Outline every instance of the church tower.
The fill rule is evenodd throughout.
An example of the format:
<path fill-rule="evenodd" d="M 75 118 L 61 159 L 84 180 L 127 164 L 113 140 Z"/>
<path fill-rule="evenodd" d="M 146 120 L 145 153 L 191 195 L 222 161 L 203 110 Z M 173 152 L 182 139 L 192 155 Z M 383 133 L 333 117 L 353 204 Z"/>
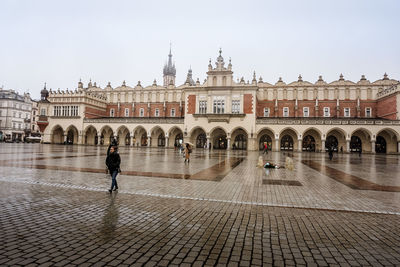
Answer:
<path fill-rule="evenodd" d="M 175 85 L 176 70 L 175 66 L 176 65 L 172 63 L 172 59 L 171 48 L 170 46 L 170 51 L 168 57 L 168 63 L 165 64 L 163 70 L 163 86 L 167 87 L 169 84 Z"/>

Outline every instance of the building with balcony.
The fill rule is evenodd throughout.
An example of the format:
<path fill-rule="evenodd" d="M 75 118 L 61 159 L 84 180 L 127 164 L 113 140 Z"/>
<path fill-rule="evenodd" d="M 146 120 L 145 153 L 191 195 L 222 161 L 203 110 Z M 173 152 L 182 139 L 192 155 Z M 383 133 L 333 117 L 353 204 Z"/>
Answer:
<path fill-rule="evenodd" d="M 382 79 L 370 83 L 363 74 L 358 82 L 348 81 L 341 73 L 338 80 L 329 83 L 323 80 L 322 76 L 314 83 L 305 81 L 300 74 L 297 81 L 285 83 L 281 77 L 275 84 L 266 82 L 254 72 L 251 81 L 245 81 L 244 77 L 234 81 L 231 59 L 226 65 L 221 49 L 214 65 L 209 61 L 207 77 L 203 82 L 192 80 L 192 70 L 188 71 L 187 78 L 184 84 L 175 86 L 176 71 L 170 51 L 168 62 L 163 68 L 164 80 L 162 87 L 155 80 L 150 86 L 142 86 L 140 81 L 133 88 L 123 81 L 121 86 L 112 87 L 110 83 L 103 89 L 90 81 L 85 87 L 80 80 L 75 90 L 56 91 L 44 89 L 39 104 L 40 117 L 38 123 L 44 138 L 44 142 L 51 143 L 106 145 L 113 139 L 117 139 L 120 145 L 156 147 L 171 147 L 182 142 L 191 142 L 199 148 L 257 150 L 267 144 L 268 148 L 275 151 L 325 151 L 331 149 L 345 152 L 400 153 L 400 86 L 398 80 L 390 79 L 386 73 Z"/>

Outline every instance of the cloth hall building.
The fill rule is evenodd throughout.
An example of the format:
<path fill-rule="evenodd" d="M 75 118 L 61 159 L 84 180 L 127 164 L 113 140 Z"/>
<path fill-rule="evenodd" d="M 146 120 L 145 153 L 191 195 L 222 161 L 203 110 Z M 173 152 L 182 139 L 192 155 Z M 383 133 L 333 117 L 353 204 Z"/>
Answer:
<path fill-rule="evenodd" d="M 175 82 L 176 72 L 171 53 L 163 70 L 164 78 L 161 86 L 155 80 L 152 85 L 144 86 L 139 81 L 136 86 L 132 87 L 123 82 L 121 86 L 113 88 L 109 82 L 105 88 L 101 88 L 90 81 L 85 87 L 80 80 L 75 90 L 54 91 L 43 88 L 39 105 L 40 116 L 38 123 L 45 143 L 93 145 L 108 145 L 113 138 L 117 139 L 121 146 L 161 147 L 170 148 L 182 142 L 191 142 L 198 148 L 255 150 L 262 149 L 266 143 L 272 151 L 325 151 L 329 149 L 346 152 L 389 153 L 400 153 L 400 86 L 398 80 L 391 79 L 385 74 L 382 79 L 371 82 L 362 75 L 358 82 L 347 81 L 342 74 L 338 80 L 328 83 L 321 77 L 314 83 L 303 80 L 300 74 L 297 81 L 286 83 L 280 78 L 274 85 L 264 81 L 254 73 L 251 81 L 240 80 L 234 81 L 231 60 L 226 64 L 220 49 L 215 65 L 209 62 L 207 76 L 204 82 L 194 81 L 190 69 L 184 84 L 176 86 Z"/>

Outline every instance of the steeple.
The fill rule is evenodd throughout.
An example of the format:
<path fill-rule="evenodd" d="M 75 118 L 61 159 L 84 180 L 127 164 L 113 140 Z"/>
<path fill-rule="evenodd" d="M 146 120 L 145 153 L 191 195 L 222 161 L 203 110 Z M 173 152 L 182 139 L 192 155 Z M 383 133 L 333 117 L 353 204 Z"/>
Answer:
<path fill-rule="evenodd" d="M 168 56 L 168 63 L 165 64 L 163 70 L 164 86 L 168 86 L 170 84 L 176 85 L 175 84 L 176 70 L 175 65 L 172 61 L 171 44 L 170 45 L 170 50 Z"/>

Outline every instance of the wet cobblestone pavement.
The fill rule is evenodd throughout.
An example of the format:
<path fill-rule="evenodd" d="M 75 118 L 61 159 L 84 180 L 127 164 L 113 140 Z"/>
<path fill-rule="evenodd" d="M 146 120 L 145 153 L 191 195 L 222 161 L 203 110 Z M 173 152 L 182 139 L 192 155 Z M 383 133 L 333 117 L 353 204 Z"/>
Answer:
<path fill-rule="evenodd" d="M 195 150 L 190 164 L 184 164 L 181 155 L 172 150 L 121 148 L 123 174 L 118 179 L 120 190 L 111 195 L 107 193 L 110 181 L 104 173 L 105 148 L 40 145 L 0 144 L 0 266 L 63 266 L 70 265 L 91 266 L 143 266 L 222 266 L 301 265 L 336 266 L 400 266 L 400 192 L 396 189 L 400 184 L 400 167 L 399 156 L 389 155 L 336 155 L 332 162 L 324 154 L 294 153 L 295 170 L 264 170 L 255 167 L 259 152 L 212 152 Z M 270 153 L 263 159 L 283 164 L 286 156 L 282 153 Z M 380 185 L 391 190 L 386 191 Z M 365 189 L 366 185 L 374 187 Z"/>

